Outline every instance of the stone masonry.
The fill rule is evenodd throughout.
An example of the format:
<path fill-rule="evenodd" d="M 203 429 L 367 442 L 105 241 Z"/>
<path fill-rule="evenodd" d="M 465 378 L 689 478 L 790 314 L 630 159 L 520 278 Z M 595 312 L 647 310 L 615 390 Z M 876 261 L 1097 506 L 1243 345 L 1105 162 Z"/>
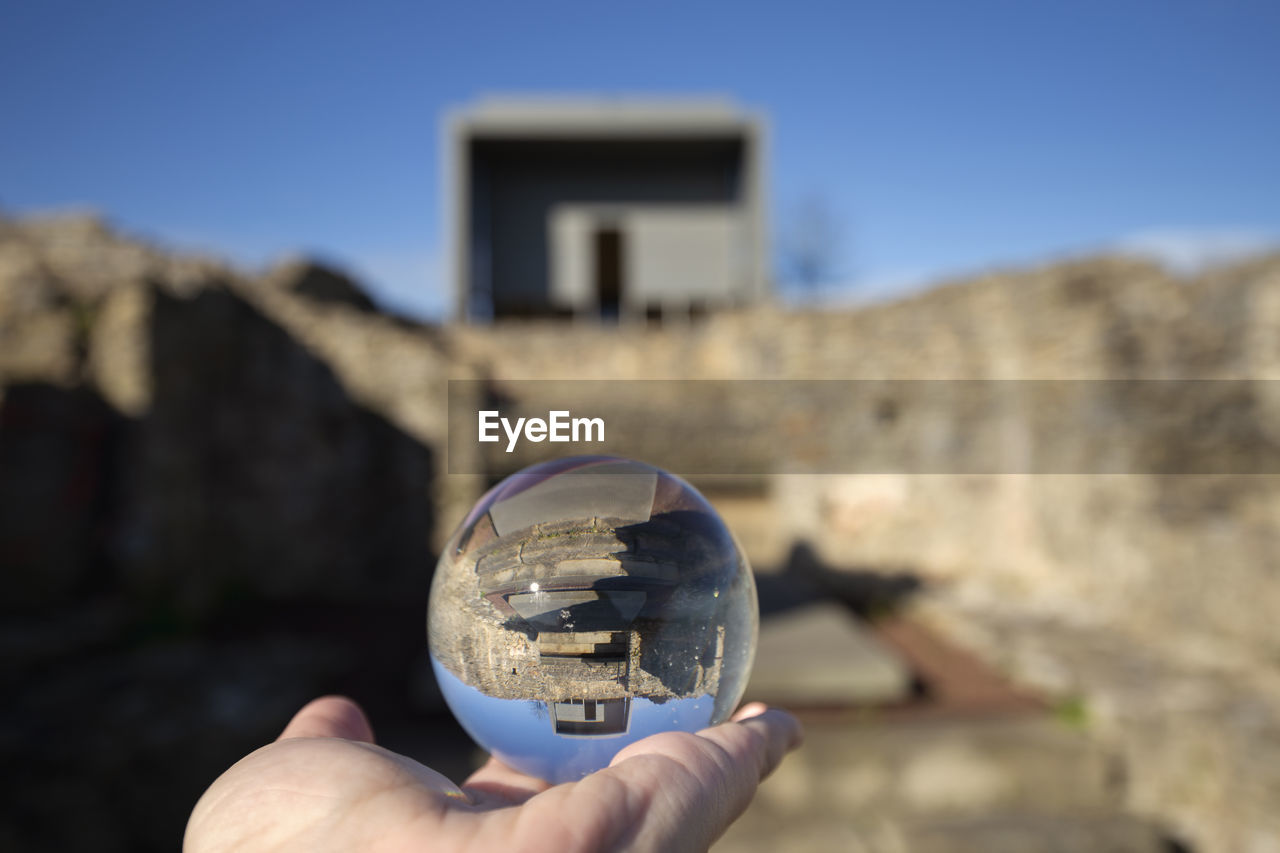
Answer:
<path fill-rule="evenodd" d="M 1266 851 L 1280 846 L 1279 738 L 1280 475 L 1179 473 L 1179 455 L 1209 447 L 1234 472 L 1280 448 L 1280 349 L 1280 256 L 1261 258 L 1181 281 L 1139 260 L 1104 257 L 986 275 L 888 304 L 845 310 L 756 309 L 715 315 L 685 326 L 600 326 L 529 320 L 479 328 L 422 325 L 380 313 L 349 278 L 299 262 L 256 278 L 215 259 L 174 255 L 121 235 L 93 219 L 0 222 L 0 555 L 10 615 L 53 612 L 105 588 L 200 619 L 246 597 L 368 601 L 423 596 L 437 550 L 498 468 L 470 476 L 446 475 L 448 379 L 482 379 L 516 405 L 528 379 L 1256 379 L 1245 397 L 1213 401 L 1206 411 L 1180 412 L 1178 397 L 1149 401 L 1172 412 L 1167 430 L 1116 432 L 1112 449 L 1144 463 L 1140 474 L 792 474 L 758 478 L 756 517 L 769 518 L 769 542 L 810 546 L 828 565 L 864 571 L 909 572 L 924 584 L 920 616 L 1028 685 L 1084 705 L 1095 734 L 1126 757 L 1128 808 L 1178 827 L 1195 850 Z M 1010 401 L 1003 441 L 1067 461 L 1097 452 L 1096 434 L 1062 435 L 1044 409 L 1029 399 Z M 898 434 L 953 442 L 967 427 L 961 407 L 922 418 L 907 397 L 883 401 L 882 418 L 860 425 L 871 443 Z M 720 436 L 693 423 L 679 434 L 689 456 L 716 452 Z M 755 422 L 750 399 L 725 403 L 747 437 Z M 661 414 L 664 400 L 641 401 Z"/>

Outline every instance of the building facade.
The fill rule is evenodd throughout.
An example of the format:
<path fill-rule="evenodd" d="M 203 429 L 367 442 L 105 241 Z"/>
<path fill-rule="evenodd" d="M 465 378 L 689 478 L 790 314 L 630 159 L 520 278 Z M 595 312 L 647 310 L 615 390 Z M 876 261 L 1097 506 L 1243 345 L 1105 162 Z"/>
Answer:
<path fill-rule="evenodd" d="M 516 317 L 594 317 L 610 319 L 677 316 L 758 301 L 768 294 L 763 176 L 764 130 L 759 118 L 723 102 L 555 101 L 483 101 L 452 114 L 446 122 L 446 219 L 450 224 L 455 318 L 469 323 Z"/>

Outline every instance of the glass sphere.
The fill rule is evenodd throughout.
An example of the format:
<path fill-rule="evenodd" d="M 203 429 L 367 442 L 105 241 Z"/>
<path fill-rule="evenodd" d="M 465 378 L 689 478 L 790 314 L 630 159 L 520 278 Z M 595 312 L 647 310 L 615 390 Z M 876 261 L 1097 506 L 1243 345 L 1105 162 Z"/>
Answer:
<path fill-rule="evenodd" d="M 512 767 L 555 783 L 576 779 L 607 765 L 620 748 L 649 735 L 668 730 L 696 731 L 727 719 L 741 698 L 754 655 L 758 616 L 755 587 L 747 561 L 725 524 L 706 500 L 685 481 L 649 465 L 612 457 L 575 457 L 532 466 L 502 481 L 480 500 L 447 545 L 433 578 L 428 617 L 429 654 L 441 690 L 454 715 L 476 742 Z"/>

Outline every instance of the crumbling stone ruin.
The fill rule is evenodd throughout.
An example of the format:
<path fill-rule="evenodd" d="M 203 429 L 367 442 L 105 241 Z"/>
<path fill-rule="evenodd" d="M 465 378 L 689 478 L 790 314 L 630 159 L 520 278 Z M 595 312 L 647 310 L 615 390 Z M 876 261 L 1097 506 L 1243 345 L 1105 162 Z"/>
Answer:
<path fill-rule="evenodd" d="M 162 613 L 165 624 L 204 619 L 251 601 L 423 601 L 438 550 L 490 480 L 529 460 L 479 459 L 476 476 L 447 476 L 448 380 L 479 379 L 519 406 L 521 379 L 676 379 L 1261 380 L 1184 429 L 1178 416 L 1161 432 L 1108 432 L 1108 451 L 1145 460 L 1141 473 L 1108 475 L 824 474 L 757 477 L 739 509 L 769 523 L 738 528 L 753 562 L 766 566 L 794 543 L 806 543 L 831 566 L 908 568 L 923 581 L 920 616 L 1026 683 L 1088 702 L 1096 735 L 1125 755 L 1130 807 L 1166 820 L 1200 850 L 1245 850 L 1249 839 L 1280 833 L 1273 769 L 1280 765 L 1279 609 L 1280 476 L 1178 472 L 1179 454 L 1216 447 L 1224 470 L 1239 471 L 1280 447 L 1280 256 L 1265 257 L 1181 280 L 1144 261 L 1105 256 L 985 275 L 890 303 L 840 310 L 761 308 L 717 314 L 680 327 L 570 325 L 548 320 L 465 327 L 418 324 L 378 312 L 354 280 L 301 262 L 255 276 L 217 260 L 162 251 L 89 218 L 0 222 L 0 555 L 15 649 L 52 648 L 30 637 L 56 635 L 65 660 L 115 641 Z M 902 384 L 869 417 L 833 426 L 864 431 L 868 441 L 958 440 L 967 430 L 963 411 L 934 406 L 924 418 Z M 1097 452 L 1100 432 L 1062 435 L 1044 409 L 1013 396 L 1001 445 L 1071 460 Z M 723 439 L 655 399 L 642 402 L 668 422 L 690 459 L 721 452 Z M 723 401 L 743 453 L 787 437 L 766 433 L 750 399 Z M 13 689 L 52 677 L 45 652 L 14 653 Z M 65 681 L 41 713 L 84 698 Z M 37 743 L 40 734 L 23 728 L 12 743 Z M 14 724 L 36 718 L 20 705 Z M 104 778 L 126 765 L 105 763 Z"/>

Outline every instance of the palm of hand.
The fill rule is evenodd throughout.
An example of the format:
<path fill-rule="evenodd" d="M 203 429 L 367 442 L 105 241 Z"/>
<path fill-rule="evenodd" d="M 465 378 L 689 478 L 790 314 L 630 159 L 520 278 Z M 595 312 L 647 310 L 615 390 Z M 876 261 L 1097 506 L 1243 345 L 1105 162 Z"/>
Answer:
<path fill-rule="evenodd" d="M 245 757 L 215 781 L 196 806 L 188 825 L 183 848 L 191 853 L 209 850 L 482 850 L 510 848 L 525 850 L 704 850 L 748 804 L 758 784 L 800 740 L 800 728 L 791 716 L 755 705 L 742 709 L 732 722 L 695 734 L 669 733 L 648 738 L 623 749 L 609 767 L 577 782 L 551 786 L 491 759 L 459 789 L 440 774 L 408 758 L 376 746 L 362 712 L 348 700 L 327 696 L 302 709 L 277 741 Z"/>

